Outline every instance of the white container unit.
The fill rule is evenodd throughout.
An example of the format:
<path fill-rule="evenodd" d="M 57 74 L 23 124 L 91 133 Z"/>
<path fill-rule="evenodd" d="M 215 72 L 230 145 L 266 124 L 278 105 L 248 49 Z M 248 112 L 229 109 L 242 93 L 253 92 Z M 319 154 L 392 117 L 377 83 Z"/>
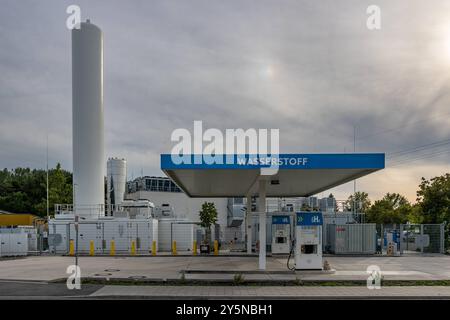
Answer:
<path fill-rule="evenodd" d="M 335 254 L 375 254 L 376 250 L 376 224 L 330 224 L 328 226 L 329 240 L 328 238 L 331 252 Z"/>
<path fill-rule="evenodd" d="M 160 219 L 158 225 L 158 239 L 159 237 L 158 247 L 159 251 L 171 252 L 172 246 L 172 241 L 176 241 L 177 251 L 191 251 L 193 246 L 195 224 L 188 220 L 166 219 Z"/>
<path fill-rule="evenodd" d="M 123 254 L 131 253 L 132 241 L 135 241 L 137 253 L 148 253 L 151 249 L 153 241 L 158 241 L 158 221 L 155 219 L 110 219 L 105 218 L 95 221 L 84 221 L 79 223 L 78 240 L 78 252 L 85 254 L 90 252 L 90 242 L 94 241 L 95 254 L 109 254 L 111 246 L 111 241 L 114 240 L 116 253 Z M 65 221 L 51 220 L 49 224 L 49 234 L 53 239 L 49 245 L 51 252 L 58 254 L 68 254 L 71 239 L 76 247 L 76 233 L 73 221 Z"/>
<path fill-rule="evenodd" d="M 70 221 L 66 221 L 59 219 L 53 219 L 49 221 L 48 228 L 49 232 L 48 236 L 49 248 L 50 253 L 59 254 L 65 254 L 69 252 L 70 227 Z"/>
<path fill-rule="evenodd" d="M 104 224 L 104 237 L 105 251 L 109 252 L 112 240 L 114 240 L 116 252 L 131 252 L 132 241 L 135 241 L 136 251 L 142 253 L 150 253 L 152 246 L 152 242 L 155 241 L 158 243 L 158 221 L 155 219 L 126 219 L 122 220 L 118 219 Z"/>
<path fill-rule="evenodd" d="M 78 253 L 89 253 L 90 249 L 90 243 L 92 239 L 94 243 L 95 252 L 102 253 L 102 231 L 103 225 L 99 222 L 79 222 L 78 239 Z M 69 223 L 70 231 L 69 240 L 74 240 L 74 246 L 76 246 L 76 233 L 75 226 L 73 222 Z"/>
<path fill-rule="evenodd" d="M 103 222 L 103 230 L 104 248 L 105 252 L 109 252 L 111 247 L 111 241 L 114 240 L 115 248 L 116 252 L 130 252 L 131 246 L 131 241 L 128 228 L 129 226 L 129 219 L 115 219 L 115 220 Z"/>
<path fill-rule="evenodd" d="M 26 256 L 28 252 L 28 234 L 23 232 L 19 233 L 16 232 L 12 233 L 0 233 L 0 256 Z"/>
<path fill-rule="evenodd" d="M 323 213 L 323 226 L 322 231 L 323 229 L 322 235 L 323 237 L 322 242 L 322 246 L 324 251 L 329 251 L 329 239 L 328 241 L 329 234 L 329 230 L 328 225 L 337 225 L 354 224 L 356 223 L 354 214 L 350 212 L 340 212 L 338 213 Z"/>
<path fill-rule="evenodd" d="M 22 232 L 26 233 L 27 234 L 28 242 L 28 251 L 31 252 L 37 252 L 38 250 L 38 237 L 37 230 L 35 227 L 29 226 L 19 226 L 18 228 L 22 230 Z"/>
<path fill-rule="evenodd" d="M 31 226 L 18 226 L 15 228 L 0 228 L 0 234 L 10 234 L 24 233 L 27 235 L 27 239 L 28 245 L 27 243 L 28 252 L 36 252 L 38 249 L 38 239 L 37 230 L 35 227 Z"/>

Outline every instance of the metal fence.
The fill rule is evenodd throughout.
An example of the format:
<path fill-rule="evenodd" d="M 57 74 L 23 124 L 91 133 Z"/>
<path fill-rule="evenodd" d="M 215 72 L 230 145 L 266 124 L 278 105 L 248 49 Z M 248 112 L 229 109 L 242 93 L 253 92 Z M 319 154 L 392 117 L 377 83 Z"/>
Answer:
<path fill-rule="evenodd" d="M 322 237 L 322 247 L 324 253 L 339 254 L 364 254 L 368 255 L 373 254 L 387 255 L 414 254 L 426 254 L 430 253 L 439 254 L 445 253 L 445 224 L 397 224 L 389 225 L 360 223 L 361 220 L 359 216 L 355 216 L 350 213 L 346 214 L 340 213 L 338 214 L 324 214 L 324 221 Z M 267 217 L 266 233 L 267 233 L 266 239 L 267 251 L 270 253 L 273 233 L 271 217 L 277 213 L 270 213 Z M 252 241 L 254 247 L 259 238 L 259 218 L 257 214 L 252 213 Z M 290 226 L 290 233 L 291 239 L 293 239 L 295 226 L 292 218 Z"/>
<path fill-rule="evenodd" d="M 394 253 L 403 254 L 439 253 L 445 253 L 445 224 L 393 224 L 391 225 L 377 225 L 377 251 L 384 254 L 388 251 L 388 247 L 394 247 Z"/>
<path fill-rule="evenodd" d="M 445 235 L 444 224 L 402 224 L 400 227 L 400 253 L 445 253 Z"/>

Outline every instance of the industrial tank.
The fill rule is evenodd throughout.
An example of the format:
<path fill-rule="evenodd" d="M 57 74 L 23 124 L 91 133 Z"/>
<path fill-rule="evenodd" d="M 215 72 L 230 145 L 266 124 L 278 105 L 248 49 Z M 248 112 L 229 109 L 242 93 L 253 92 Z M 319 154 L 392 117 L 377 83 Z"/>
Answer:
<path fill-rule="evenodd" d="M 81 23 L 80 29 L 73 28 L 72 33 L 72 110 L 73 132 L 73 171 L 74 203 L 76 213 L 85 218 L 95 219 L 104 214 L 104 178 L 105 174 L 104 141 L 103 89 L 103 45 L 102 30 L 88 21 Z"/>
<path fill-rule="evenodd" d="M 122 203 L 124 199 L 127 173 L 126 168 L 126 160 L 117 158 L 109 158 L 107 164 L 107 205 L 117 205 Z"/>

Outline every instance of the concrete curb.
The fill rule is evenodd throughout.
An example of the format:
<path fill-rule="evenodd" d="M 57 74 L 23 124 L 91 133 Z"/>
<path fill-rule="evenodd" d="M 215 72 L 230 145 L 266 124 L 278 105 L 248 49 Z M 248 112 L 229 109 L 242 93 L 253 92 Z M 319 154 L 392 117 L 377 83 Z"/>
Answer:
<path fill-rule="evenodd" d="M 47 284 L 52 282 L 54 280 L 33 280 L 15 279 L 0 279 L 0 282 L 4 282 L 21 283 L 30 283 L 43 284 Z"/>
<path fill-rule="evenodd" d="M 106 253 L 104 254 L 96 253 L 93 257 L 86 253 L 78 253 L 78 257 L 89 257 L 93 258 L 98 257 L 123 258 L 127 257 L 128 258 L 140 258 L 144 257 L 148 258 L 169 257 L 177 258 L 183 257 L 206 258 L 234 257 L 258 258 L 258 254 L 247 255 L 249 254 L 221 254 L 217 255 L 211 254 L 200 254 L 194 255 L 191 253 L 177 253 L 177 255 L 167 254 L 158 254 L 154 256 L 151 254 L 146 254 L 148 253 L 143 254 L 137 253 L 136 255 L 116 253 L 113 257 L 112 255 Z M 280 258 L 286 258 L 289 256 L 275 256 L 267 255 L 267 257 Z M 62 255 L 56 255 L 54 256 L 71 257 L 75 257 L 67 254 Z"/>
<path fill-rule="evenodd" d="M 301 271 L 287 270 L 269 271 L 259 270 L 216 270 L 194 269 L 187 269 L 185 270 L 180 270 L 180 273 L 191 274 L 260 274 L 269 275 L 273 274 L 273 275 L 277 274 L 300 275 L 309 275 L 314 274 L 312 275 L 329 274 L 333 274 L 337 271 L 335 269 L 327 270 L 305 270 Z"/>
<path fill-rule="evenodd" d="M 159 278 L 128 278 L 106 277 L 82 277 L 81 283 L 97 285 L 113 285 L 134 286 L 177 286 L 181 287 L 190 286 L 216 286 L 239 287 L 259 287 L 257 286 L 266 287 L 282 286 L 289 287 L 318 287 L 330 285 L 334 287 L 365 287 L 367 284 L 367 280 L 329 280 L 325 279 L 315 280 L 304 280 L 300 278 L 296 279 L 279 280 L 273 279 L 245 279 L 245 277 L 241 280 L 237 282 L 234 278 L 224 279 L 192 279 L 170 278 L 163 279 Z M 450 286 L 450 284 L 442 284 L 438 279 L 434 285 L 432 279 L 426 284 L 421 284 L 414 280 L 383 280 L 382 286 L 389 286 L 412 287 L 417 286 L 421 287 L 444 286 Z M 67 278 L 61 278 L 50 281 L 49 283 L 65 283 Z"/>
<path fill-rule="evenodd" d="M 221 296 L 172 296 L 164 295 L 160 296 L 140 295 L 133 296 L 121 295 L 106 295 L 104 296 L 88 296 L 89 299 L 124 300 L 240 300 L 238 301 L 245 300 L 450 300 L 450 296 L 363 296 L 359 295 L 351 296 L 231 296 L 227 295 Z"/>

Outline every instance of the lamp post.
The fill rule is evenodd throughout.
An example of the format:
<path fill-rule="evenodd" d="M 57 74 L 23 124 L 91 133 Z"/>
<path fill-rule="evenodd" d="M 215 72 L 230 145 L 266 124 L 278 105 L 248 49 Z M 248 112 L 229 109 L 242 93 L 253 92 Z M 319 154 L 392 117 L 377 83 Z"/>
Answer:
<path fill-rule="evenodd" d="M 356 207 L 356 179 L 354 179 L 353 188 L 354 189 L 353 196 L 353 213 L 355 217 L 357 212 Z M 354 125 L 353 129 L 354 136 L 353 143 L 354 151 L 352 152 L 356 153 L 356 131 L 357 127 L 358 126 Z"/>
<path fill-rule="evenodd" d="M 76 189 L 78 186 L 75 182 L 73 185 L 73 202 L 74 222 L 74 226 L 76 235 L 75 244 L 75 260 L 76 272 L 75 276 L 79 275 L 78 274 L 78 230 L 79 216 L 77 211 L 75 198 L 76 194 Z"/>

